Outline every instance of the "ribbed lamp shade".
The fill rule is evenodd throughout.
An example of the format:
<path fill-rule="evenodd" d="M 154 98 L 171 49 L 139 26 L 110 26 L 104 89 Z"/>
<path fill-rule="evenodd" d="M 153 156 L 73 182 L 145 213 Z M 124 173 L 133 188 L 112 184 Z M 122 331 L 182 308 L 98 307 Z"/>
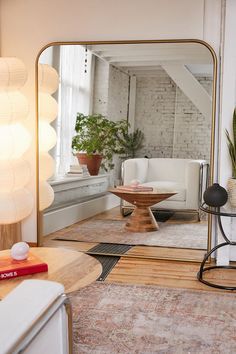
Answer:
<path fill-rule="evenodd" d="M 58 88 L 59 82 L 59 77 L 57 71 L 51 66 L 47 64 L 39 64 L 38 67 L 38 78 L 39 90 L 40 92 L 44 92 L 50 94 L 50 95 L 56 92 Z"/>
<path fill-rule="evenodd" d="M 48 154 L 50 153 L 45 152 L 41 152 L 39 158 L 39 180 L 45 181 L 51 177 L 53 176 L 55 169 L 55 162 L 51 155 Z"/>
<path fill-rule="evenodd" d="M 51 205 L 54 199 L 54 192 L 51 186 L 45 181 L 39 181 L 39 210 L 42 211 L 47 208 Z"/>
<path fill-rule="evenodd" d="M 38 76 L 39 98 L 39 147 L 39 209 L 41 211 L 49 207 L 52 203 L 54 199 L 54 192 L 51 186 L 45 181 L 54 174 L 55 164 L 53 160 L 47 152 L 54 147 L 57 139 L 55 129 L 49 124 L 57 117 L 58 111 L 58 105 L 56 100 L 51 95 L 58 89 L 59 79 L 56 70 L 50 66 L 45 64 L 38 64 Z"/>
<path fill-rule="evenodd" d="M 30 165 L 27 161 L 23 160 L 19 159 L 21 160 L 0 161 L 0 193 L 9 193 L 25 187 L 29 182 L 31 175 L 31 170 Z"/>
<path fill-rule="evenodd" d="M 27 129 L 20 123 L 15 124 L 5 125 L 0 125 L 0 160 L 20 159 L 25 152 L 30 148 L 31 137 Z"/>
<path fill-rule="evenodd" d="M 25 119 L 28 114 L 28 102 L 23 94 L 17 91 L 9 92 L 1 92 L 0 90 L 0 124 L 9 124 L 13 122 L 15 123 Z"/>
<path fill-rule="evenodd" d="M 56 100 L 50 95 L 46 93 L 40 93 L 39 96 L 39 116 L 41 120 L 44 120 L 48 122 L 49 123 L 56 119 L 56 118 L 58 114 L 58 104 Z"/>
<path fill-rule="evenodd" d="M 16 223 L 20 221 L 26 217 L 31 213 L 33 206 L 33 199 L 31 193 L 26 189 L 20 189 L 10 193 L 0 193 L 0 224 L 9 224 Z"/>
<path fill-rule="evenodd" d="M 18 58 L 0 58 L 0 224 L 11 224 L 19 222 L 31 213 L 33 206 L 33 196 L 26 187 L 29 182 L 31 174 L 29 163 L 24 160 L 23 156 L 30 146 L 31 141 L 31 137 L 27 129 L 23 126 L 22 122 L 27 117 L 28 111 L 28 102 L 25 96 L 19 90 L 25 83 L 27 78 L 27 74 L 23 63 Z"/>
<path fill-rule="evenodd" d="M 46 152 L 53 148 L 55 146 L 57 139 L 56 133 L 54 129 L 51 125 L 44 121 L 39 121 L 39 151 L 42 152 Z"/>
<path fill-rule="evenodd" d="M 27 73 L 24 65 L 22 61 L 17 58 L 11 57 L 3 57 L 1 58 L 0 59 L 0 90 L 5 91 L 14 91 L 19 89 L 25 84 L 27 77 Z"/>

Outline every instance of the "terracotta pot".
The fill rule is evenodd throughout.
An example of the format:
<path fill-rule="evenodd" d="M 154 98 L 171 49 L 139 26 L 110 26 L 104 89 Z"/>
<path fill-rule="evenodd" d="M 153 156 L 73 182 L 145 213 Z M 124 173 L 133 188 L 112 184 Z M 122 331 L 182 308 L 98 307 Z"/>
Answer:
<path fill-rule="evenodd" d="M 87 165 L 88 170 L 91 176 L 98 175 L 102 159 L 103 158 L 102 155 L 97 154 L 89 155 L 85 154 L 87 153 L 77 153 L 76 155 L 81 166 L 82 165 Z"/>
<path fill-rule="evenodd" d="M 235 208 L 236 206 L 236 179 L 234 178 L 232 178 L 228 180 L 227 187 L 228 194 L 229 198 L 229 203 L 230 201 L 231 206 Z"/>

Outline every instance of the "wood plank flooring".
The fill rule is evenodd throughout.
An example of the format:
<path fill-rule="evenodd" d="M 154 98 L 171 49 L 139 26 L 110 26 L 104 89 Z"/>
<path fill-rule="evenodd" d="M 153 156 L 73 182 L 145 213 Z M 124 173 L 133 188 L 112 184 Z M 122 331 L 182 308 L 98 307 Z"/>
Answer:
<path fill-rule="evenodd" d="M 197 273 L 199 270 L 199 264 L 195 263 L 158 260 L 143 259 L 139 259 L 124 257 L 122 257 L 116 266 L 104 281 L 109 282 L 150 285 L 157 285 L 167 287 L 192 289 L 197 290 L 216 291 L 221 292 L 226 290 L 217 289 L 204 285 L 197 280 Z M 229 285 L 236 286 L 236 270 L 212 270 L 211 273 L 205 275 L 205 279 L 215 282 L 222 285 Z"/>
<path fill-rule="evenodd" d="M 167 287 L 192 289 L 195 290 L 218 291 L 225 291 L 209 287 L 201 283 L 197 279 L 197 273 L 199 269 L 201 261 L 206 251 L 201 250 L 180 249 L 160 247 L 135 246 L 127 252 L 125 256 L 121 256 L 119 261 L 105 280 L 105 282 L 151 285 L 155 285 Z M 98 243 L 87 242 L 63 241 L 52 240 L 54 235 L 44 237 L 44 246 L 65 248 L 72 249 L 83 252 L 86 252 Z M 203 276 L 209 280 L 220 284 L 236 286 L 236 270 L 214 270 Z M 115 208 L 109 211 L 95 216 L 94 219 L 108 218 L 120 219 L 121 217 Z M 183 259 L 190 260 L 193 262 L 187 262 Z M 175 261 L 180 258 L 182 261 Z"/>
<path fill-rule="evenodd" d="M 150 285 L 157 285 L 167 287 L 192 289 L 196 290 L 221 291 L 207 286 L 201 283 L 197 279 L 197 273 L 199 270 L 200 264 L 195 262 L 184 262 L 169 260 L 161 260 L 130 257 L 122 256 L 117 264 L 105 280 L 107 282 Z M 236 271 L 224 270 L 214 270 L 210 273 L 205 275 L 206 279 L 217 282 L 220 284 L 236 286 Z M 91 244 L 82 243 L 84 248 L 78 242 L 58 241 L 49 241 L 46 243 L 48 247 L 56 247 L 72 249 L 79 251 L 86 252 L 91 246 Z"/>
<path fill-rule="evenodd" d="M 133 246 L 126 254 L 126 256 L 131 257 L 140 258 L 161 259 L 180 260 L 193 261 L 200 262 L 205 254 L 205 250 L 194 249 L 162 247 L 148 246 Z M 53 240 L 56 236 L 61 236 L 61 230 L 57 231 L 43 238 L 43 245 L 50 247 L 62 247 L 71 249 L 75 249 L 82 252 L 86 252 L 90 249 L 99 244 L 95 242 L 88 242 L 62 241 Z M 117 207 L 96 215 L 90 219 L 98 220 L 121 220 L 124 218 L 120 213 L 119 207 Z M 190 222 L 189 217 L 187 214 L 185 223 L 191 222 L 194 216 L 190 216 Z M 82 224 L 89 220 L 87 219 L 76 224 Z M 119 256 L 121 254 L 110 254 L 106 252 L 105 255 L 115 255 Z M 181 214 L 179 223 L 183 221 L 183 217 Z M 178 218 L 173 222 L 178 223 Z"/>

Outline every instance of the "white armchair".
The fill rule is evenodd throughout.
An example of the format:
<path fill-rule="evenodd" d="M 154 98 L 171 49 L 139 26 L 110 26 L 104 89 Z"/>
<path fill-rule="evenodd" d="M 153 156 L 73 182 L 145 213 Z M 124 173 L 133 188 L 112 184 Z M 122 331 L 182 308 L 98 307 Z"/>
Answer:
<path fill-rule="evenodd" d="M 71 328 L 72 323 L 71 320 L 70 306 L 67 298 L 64 294 L 64 288 L 61 284 L 49 281 L 41 280 L 25 280 L 0 302 L 0 354 L 14 354 L 18 353 L 31 354 L 67 354 L 72 353 Z"/>
<path fill-rule="evenodd" d="M 126 160 L 122 165 L 122 180 L 124 185 L 130 184 L 132 180 L 136 179 L 140 181 L 143 186 L 151 186 L 156 189 L 162 191 L 174 191 L 178 193 L 164 201 L 157 204 L 152 207 L 154 209 L 185 210 L 199 212 L 199 207 L 202 200 L 202 195 L 207 185 L 208 179 L 208 163 L 204 160 L 180 159 L 170 158 L 136 158 Z M 125 209 L 129 209 L 133 206 L 123 200 L 121 206 L 123 214 Z"/>

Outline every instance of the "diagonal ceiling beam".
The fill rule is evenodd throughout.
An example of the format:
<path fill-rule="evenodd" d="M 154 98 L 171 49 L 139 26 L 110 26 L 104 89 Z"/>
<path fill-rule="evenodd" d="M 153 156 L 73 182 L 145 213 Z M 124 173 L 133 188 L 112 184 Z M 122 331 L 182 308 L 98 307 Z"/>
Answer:
<path fill-rule="evenodd" d="M 212 102 L 211 97 L 204 88 L 192 74 L 184 65 L 178 64 L 163 64 L 162 67 L 176 84 L 193 103 L 203 115 L 207 118 L 211 117 L 212 111 Z"/>

